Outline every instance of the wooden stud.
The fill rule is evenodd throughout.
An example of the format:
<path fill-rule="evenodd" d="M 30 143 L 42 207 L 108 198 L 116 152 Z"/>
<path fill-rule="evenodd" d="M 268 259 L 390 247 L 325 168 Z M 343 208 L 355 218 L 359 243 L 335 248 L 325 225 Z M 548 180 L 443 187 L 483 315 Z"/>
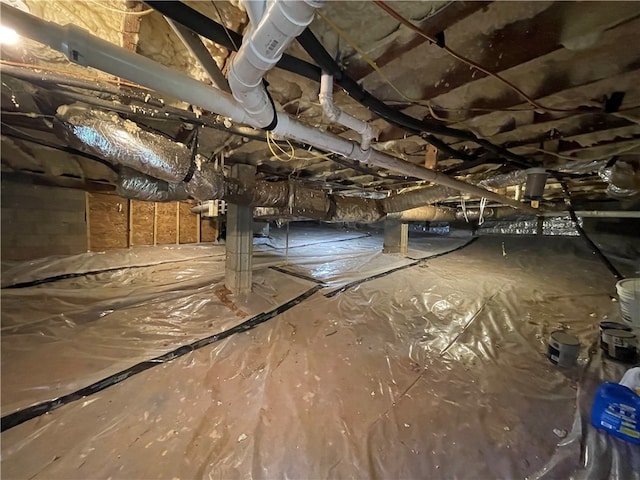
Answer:
<path fill-rule="evenodd" d="M 85 209 L 86 231 L 87 251 L 91 251 L 91 245 L 90 240 L 91 236 L 90 231 L 90 194 L 87 192 L 85 192 Z"/>
<path fill-rule="evenodd" d="M 180 202 L 176 202 L 176 244 L 180 244 Z"/>
<path fill-rule="evenodd" d="M 157 202 L 154 202 L 154 208 L 153 229 L 153 246 L 157 245 L 157 221 L 158 211 Z"/>
<path fill-rule="evenodd" d="M 201 215 L 202 214 L 198 213 L 195 215 L 197 224 L 196 225 L 197 232 L 196 237 L 196 243 L 201 243 Z"/>
<path fill-rule="evenodd" d="M 425 153 L 425 160 L 424 167 L 430 169 L 435 169 L 437 165 L 437 155 L 438 151 L 437 148 L 430 144 L 428 144 Z"/>
<path fill-rule="evenodd" d="M 131 248 L 133 244 L 133 216 L 132 201 L 130 198 L 128 201 L 128 247 Z"/>

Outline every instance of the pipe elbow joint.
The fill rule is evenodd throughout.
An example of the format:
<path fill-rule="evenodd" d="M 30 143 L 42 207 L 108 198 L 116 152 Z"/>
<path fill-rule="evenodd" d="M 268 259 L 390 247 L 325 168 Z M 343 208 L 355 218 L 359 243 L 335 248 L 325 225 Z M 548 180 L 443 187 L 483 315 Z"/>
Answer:
<path fill-rule="evenodd" d="M 380 130 L 376 127 L 367 122 L 364 123 L 365 127 L 361 133 L 361 146 L 362 150 L 369 150 L 372 141 L 378 139 L 380 132 Z"/>
<path fill-rule="evenodd" d="M 236 69 L 236 62 L 232 62 L 228 76 L 229 87 L 235 100 L 242 106 L 249 118 L 253 120 L 256 126 L 263 128 L 269 125 L 273 122 L 276 113 L 265 89 L 261 82 L 254 85 L 249 84 L 241 79 Z"/>

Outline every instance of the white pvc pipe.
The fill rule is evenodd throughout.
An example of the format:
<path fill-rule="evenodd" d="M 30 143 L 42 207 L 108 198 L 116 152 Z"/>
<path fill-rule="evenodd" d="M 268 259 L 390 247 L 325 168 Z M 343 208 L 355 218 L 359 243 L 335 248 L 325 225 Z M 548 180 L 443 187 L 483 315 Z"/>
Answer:
<path fill-rule="evenodd" d="M 371 148 L 365 151 L 360 148 L 358 144 L 337 136 L 329 134 L 291 119 L 287 114 L 278 112 L 278 124 L 272 133 L 323 149 L 363 163 L 373 165 L 432 182 L 474 195 L 480 198 L 485 198 L 520 209 L 532 214 L 537 215 L 539 211 L 519 202 L 477 186 L 453 179 L 442 173 L 427 169 L 383 153 Z"/>
<path fill-rule="evenodd" d="M 21 35 L 42 43 L 64 54 L 69 60 L 80 65 L 92 67 L 128 80 L 146 87 L 175 97 L 226 117 L 232 118 L 236 122 L 259 127 L 230 95 L 220 91 L 171 68 L 162 65 L 141 55 L 134 53 L 101 39 L 74 25 L 61 26 L 55 23 L 46 21 L 3 3 L 2 8 L 2 24 L 10 25 Z"/>
<path fill-rule="evenodd" d="M 332 121 L 340 124 L 356 132 L 361 135 L 361 146 L 362 150 L 368 150 L 373 139 L 377 139 L 379 133 L 378 129 L 366 122 L 347 114 L 338 107 L 334 105 L 332 92 L 333 90 L 333 76 L 323 72 L 321 78 L 321 84 L 319 98 L 324 113 L 327 118 Z"/>
<path fill-rule="evenodd" d="M 255 28 L 261 20 L 266 8 L 266 4 L 265 0 L 243 0 L 242 3 L 247 13 L 252 28 Z"/>
<path fill-rule="evenodd" d="M 610 218 L 640 218 L 640 211 L 575 211 L 575 214 L 580 217 Z M 568 213 L 565 211 L 552 211 L 541 214 L 544 216 L 550 216 L 548 217 L 564 215 Z"/>
<path fill-rule="evenodd" d="M 262 83 L 265 74 L 277 64 L 286 49 L 291 43 L 313 20 L 316 9 L 322 5 L 323 1 L 303 0 L 281 0 L 269 4 L 258 25 L 253 25 L 249 35 L 244 37 L 242 45 L 236 55 L 232 59 L 228 75 L 228 80 L 233 96 L 260 127 L 266 127 L 272 123 L 276 112 Z M 258 11 L 250 13 L 253 17 L 258 15 Z"/>
<path fill-rule="evenodd" d="M 62 26 L 46 21 L 7 5 L 2 6 L 2 21 L 13 28 L 21 35 L 35 40 L 63 53 L 73 62 L 101 70 L 229 118 L 235 122 L 257 127 L 261 127 L 232 96 L 140 55 L 134 53 L 103 40 L 78 27 L 71 25 Z M 443 174 L 410 163 L 371 148 L 363 152 L 358 144 L 298 122 L 284 113 L 278 112 L 278 125 L 274 130 L 274 134 L 293 139 L 320 149 L 338 154 L 351 159 L 450 187 L 460 191 L 512 206 L 536 214 L 540 213 L 524 204 L 473 185 L 450 178 Z"/>

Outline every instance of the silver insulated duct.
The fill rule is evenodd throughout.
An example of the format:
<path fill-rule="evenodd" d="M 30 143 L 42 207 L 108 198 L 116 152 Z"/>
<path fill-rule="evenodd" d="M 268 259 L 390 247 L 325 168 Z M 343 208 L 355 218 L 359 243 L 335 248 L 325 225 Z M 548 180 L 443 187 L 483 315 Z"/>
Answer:
<path fill-rule="evenodd" d="M 59 107 L 57 115 L 58 122 L 70 144 L 82 151 L 99 156 L 119 167 L 118 194 L 126 198 L 159 202 L 183 200 L 191 197 L 201 201 L 219 199 L 240 205 L 271 208 L 282 217 L 315 219 L 330 222 L 352 222 L 371 223 L 384 219 L 391 214 L 396 218 L 408 221 L 454 221 L 459 218 L 456 209 L 424 206 L 452 195 L 456 191 L 445 187 L 425 188 L 382 199 L 335 195 L 316 188 L 311 188 L 297 181 L 270 182 L 257 180 L 246 182 L 224 176 L 202 157 L 195 155 L 184 145 L 163 136 L 143 130 L 136 123 L 122 119 L 118 115 L 89 109 L 79 105 Z M 406 211 L 404 215 L 394 215 Z"/>

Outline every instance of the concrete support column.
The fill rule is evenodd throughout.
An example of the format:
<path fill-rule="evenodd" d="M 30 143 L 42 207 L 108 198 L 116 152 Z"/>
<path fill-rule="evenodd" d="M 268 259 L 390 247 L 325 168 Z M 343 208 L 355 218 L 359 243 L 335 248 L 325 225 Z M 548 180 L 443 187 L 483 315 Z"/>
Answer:
<path fill-rule="evenodd" d="M 252 281 L 252 257 L 253 235 L 253 208 L 228 203 L 227 208 L 226 251 L 225 286 L 235 294 L 247 293 L 251 291 Z M 231 169 L 231 176 L 240 180 L 251 182 L 255 176 L 255 167 L 248 165 L 233 165 Z"/>
<path fill-rule="evenodd" d="M 384 231 L 383 253 L 399 253 L 406 255 L 408 251 L 408 223 L 402 223 L 396 220 L 385 220 Z"/>

